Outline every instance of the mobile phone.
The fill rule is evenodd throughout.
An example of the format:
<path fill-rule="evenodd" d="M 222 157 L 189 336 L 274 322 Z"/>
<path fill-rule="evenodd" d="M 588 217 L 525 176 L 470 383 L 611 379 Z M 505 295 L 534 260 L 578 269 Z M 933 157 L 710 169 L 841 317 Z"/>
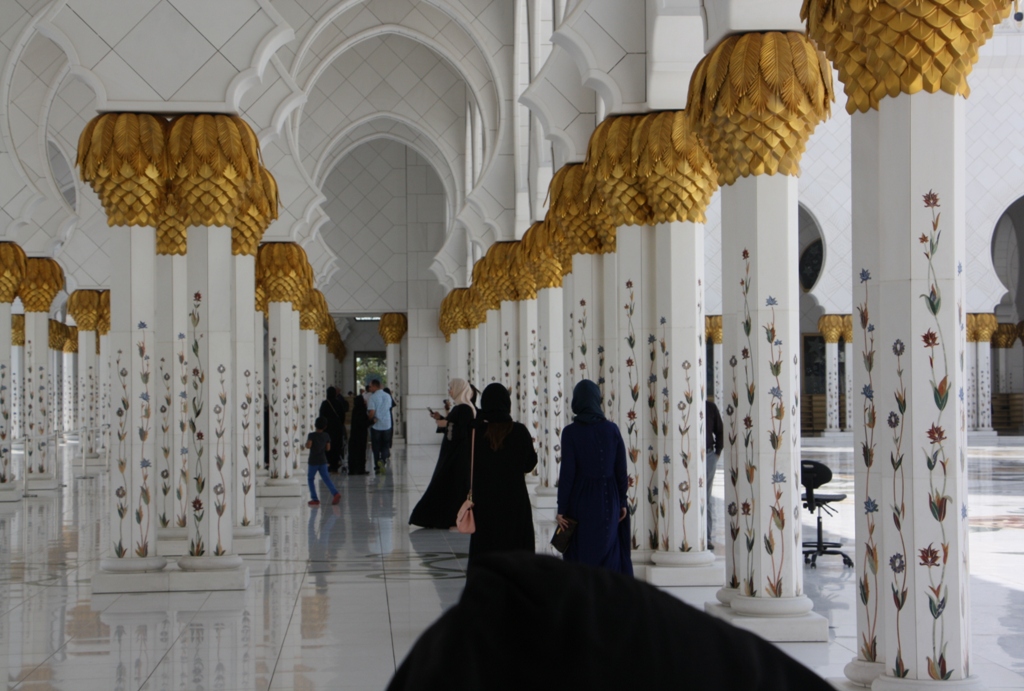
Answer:
<path fill-rule="evenodd" d="M 433 415 L 435 412 L 432 408 L 428 407 L 428 410 L 429 414 Z"/>

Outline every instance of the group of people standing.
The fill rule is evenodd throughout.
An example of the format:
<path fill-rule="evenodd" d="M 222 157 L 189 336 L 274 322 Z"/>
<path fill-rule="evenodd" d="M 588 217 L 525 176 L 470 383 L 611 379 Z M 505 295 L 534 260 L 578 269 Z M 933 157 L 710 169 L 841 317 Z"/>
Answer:
<path fill-rule="evenodd" d="M 330 478 L 330 474 L 368 475 L 366 452 L 368 440 L 371 447 L 378 476 L 385 472 L 390 459 L 393 436 L 393 423 L 392 410 L 396 404 L 389 391 L 382 387 L 379 379 L 374 378 L 369 383 L 367 389 L 352 397 L 351 414 L 347 433 L 345 422 L 350 410 L 349 402 L 333 386 L 327 389 L 325 400 L 321 403 L 314 431 L 307 436 L 306 448 L 310 451 L 308 479 L 311 497 L 309 505 L 319 506 L 316 489 L 316 477 L 320 475 L 336 503 L 340 497 Z M 348 463 L 344 465 L 346 448 Z"/>
<path fill-rule="evenodd" d="M 411 514 L 410 524 L 426 528 L 454 529 L 459 509 L 471 491 L 476 528 L 471 537 L 469 560 L 490 551 L 535 551 L 534 520 L 524 477 L 537 465 L 537 454 L 528 427 L 511 419 L 511 393 L 498 382 L 487 386 L 477 400 L 477 389 L 464 379 L 452 379 L 449 385 L 450 407 L 446 401 L 446 415 L 430 411 L 443 438 L 439 457 L 428 487 Z M 581 380 L 574 388 L 571 406 L 574 418 L 561 435 L 556 521 L 561 529 L 574 531 L 564 555 L 565 560 L 581 562 L 631 575 L 630 515 L 627 502 L 628 477 L 625 446 L 619 427 L 604 416 L 600 388 L 591 380 Z M 713 403 L 708 402 L 708 492 L 722 438 L 721 419 Z"/>

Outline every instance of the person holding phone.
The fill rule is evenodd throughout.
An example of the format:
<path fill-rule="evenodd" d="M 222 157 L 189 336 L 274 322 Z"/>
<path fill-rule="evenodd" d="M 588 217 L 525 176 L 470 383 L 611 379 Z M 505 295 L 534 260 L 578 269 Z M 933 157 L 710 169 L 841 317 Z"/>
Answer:
<path fill-rule="evenodd" d="M 410 516 L 410 525 L 432 528 L 448 529 L 454 526 L 458 511 L 468 492 L 470 447 L 470 435 L 476 414 L 473 387 L 463 379 L 458 378 L 450 380 L 449 395 L 454 404 L 446 418 L 431 408 L 427 408 L 437 427 L 437 432 L 444 435 L 435 469 L 428 487 Z"/>

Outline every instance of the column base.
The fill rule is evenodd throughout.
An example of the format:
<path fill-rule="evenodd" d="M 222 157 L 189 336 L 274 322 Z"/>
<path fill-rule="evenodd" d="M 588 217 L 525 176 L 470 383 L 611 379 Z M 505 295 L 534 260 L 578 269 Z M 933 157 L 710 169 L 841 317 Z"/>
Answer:
<path fill-rule="evenodd" d="M 11 503 L 20 501 L 24 495 L 18 482 L 13 482 L 0 485 L 0 503 Z"/>
<path fill-rule="evenodd" d="M 237 555 L 266 555 L 270 549 L 270 537 L 264 534 L 262 522 L 258 525 L 246 526 L 237 526 L 233 527 L 232 550 Z"/>
<path fill-rule="evenodd" d="M 746 598 L 738 595 L 733 598 L 732 606 L 724 605 L 717 602 L 709 602 L 705 604 L 705 611 L 737 627 L 754 633 L 771 642 L 828 642 L 828 619 L 813 612 L 790 616 L 771 615 L 761 616 L 742 613 L 735 609 L 737 602 L 741 599 L 763 599 L 761 598 Z"/>
<path fill-rule="evenodd" d="M 538 484 L 530 494 L 531 505 L 535 509 L 557 509 L 557 488 L 551 487 L 545 487 Z"/>
<path fill-rule="evenodd" d="M 92 576 L 92 595 L 104 594 L 184 592 L 207 591 L 238 591 L 247 589 L 249 578 L 249 568 L 241 566 L 232 569 L 217 571 L 184 571 L 173 564 L 162 571 L 135 573 L 120 573 L 98 572 Z"/>
<path fill-rule="evenodd" d="M 55 476 L 49 476 L 37 477 L 29 476 L 26 481 L 25 488 L 26 492 L 53 491 L 57 490 L 61 485 Z"/>
<path fill-rule="evenodd" d="M 288 479 L 269 479 L 261 484 L 257 484 L 256 491 L 258 498 L 267 497 L 293 497 L 297 498 L 302 496 L 302 487 L 294 477 Z"/>
<path fill-rule="evenodd" d="M 663 587 L 684 586 L 721 586 L 724 582 L 724 564 L 716 563 L 714 554 L 708 550 L 701 552 L 677 553 L 656 552 L 652 559 L 653 563 L 646 570 L 646 581 L 652 585 Z"/>
<path fill-rule="evenodd" d="M 538 485 L 540 482 L 540 476 L 532 473 L 525 474 L 525 480 L 528 485 Z"/>
<path fill-rule="evenodd" d="M 77 432 L 69 432 L 62 435 L 62 439 L 65 444 L 79 444 L 81 441 L 81 435 Z"/>
<path fill-rule="evenodd" d="M 873 682 L 878 678 L 885 675 L 885 664 L 878 662 L 870 662 L 855 658 L 843 668 L 846 680 L 849 684 L 859 687 L 863 687 L 870 688 Z"/>
<path fill-rule="evenodd" d="M 973 674 L 968 679 L 943 681 L 916 679 L 902 679 L 886 676 L 876 678 L 871 685 L 872 691 L 933 691 L 937 689 L 956 691 L 972 691 L 986 688 L 981 678 Z"/>
<path fill-rule="evenodd" d="M 222 556 L 184 556 L 177 560 L 178 567 L 183 571 L 188 572 L 215 573 L 233 571 L 241 568 L 244 563 L 240 555 L 234 554 L 229 554 Z"/>
<path fill-rule="evenodd" d="M 12 452 L 24 453 L 25 447 L 25 443 L 23 439 L 19 440 L 13 442 L 11 446 Z"/>
<path fill-rule="evenodd" d="M 158 529 L 157 550 L 157 554 L 162 557 L 179 557 L 188 553 L 188 540 L 187 529 L 174 527 L 176 528 L 164 528 Z"/>
<path fill-rule="evenodd" d="M 968 446 L 998 446 L 999 434 L 994 430 L 990 428 L 988 429 L 973 429 L 968 431 Z"/>

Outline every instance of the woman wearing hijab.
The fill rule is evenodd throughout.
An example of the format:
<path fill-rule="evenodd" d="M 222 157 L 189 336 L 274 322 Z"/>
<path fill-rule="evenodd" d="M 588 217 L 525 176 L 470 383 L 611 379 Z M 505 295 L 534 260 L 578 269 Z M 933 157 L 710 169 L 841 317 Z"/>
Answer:
<path fill-rule="evenodd" d="M 349 459 L 349 475 L 367 475 L 366 462 L 367 439 L 369 426 L 366 403 L 363 396 L 359 395 L 354 397 L 351 415 L 348 455 Z"/>
<path fill-rule="evenodd" d="M 538 462 L 531 434 L 525 425 L 511 421 L 511 395 L 502 384 L 492 383 L 485 388 L 481 397 L 476 435 L 474 468 L 472 486 L 476 531 L 471 537 L 469 555 L 470 566 L 479 555 L 494 552 L 524 550 L 531 552 L 535 550 L 532 510 L 526 487 L 525 474 L 532 471 Z"/>
<path fill-rule="evenodd" d="M 572 402 L 574 421 L 563 429 L 561 440 L 562 454 L 558 486 L 557 522 L 561 528 L 568 528 L 568 518 L 578 521 L 575 532 L 564 555 L 564 559 L 606 568 L 632 576 L 627 499 L 628 480 L 625 449 L 619 428 L 603 416 L 600 389 L 592 380 L 582 380 L 574 388 Z"/>
<path fill-rule="evenodd" d="M 446 418 L 435 411 L 430 412 L 437 425 L 437 431 L 443 435 L 439 457 L 429 485 L 411 515 L 409 524 L 426 528 L 448 529 L 455 525 L 457 513 L 468 493 L 469 485 L 470 438 L 476 412 L 473 402 L 473 390 L 470 384 L 461 378 L 451 379 L 448 392 L 452 406 Z"/>

